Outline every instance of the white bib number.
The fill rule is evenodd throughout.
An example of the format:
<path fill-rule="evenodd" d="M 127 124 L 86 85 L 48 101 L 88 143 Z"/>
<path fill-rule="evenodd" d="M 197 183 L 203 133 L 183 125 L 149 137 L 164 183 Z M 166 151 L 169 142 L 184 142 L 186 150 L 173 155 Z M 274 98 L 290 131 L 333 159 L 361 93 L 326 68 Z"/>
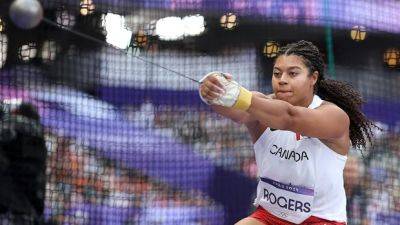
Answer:
<path fill-rule="evenodd" d="M 314 196 L 314 190 L 310 188 L 303 187 L 286 184 L 278 182 L 268 178 L 262 177 L 259 183 L 258 192 L 258 203 L 262 206 L 272 214 L 278 217 L 296 224 L 299 224 L 311 216 L 312 209 Z"/>

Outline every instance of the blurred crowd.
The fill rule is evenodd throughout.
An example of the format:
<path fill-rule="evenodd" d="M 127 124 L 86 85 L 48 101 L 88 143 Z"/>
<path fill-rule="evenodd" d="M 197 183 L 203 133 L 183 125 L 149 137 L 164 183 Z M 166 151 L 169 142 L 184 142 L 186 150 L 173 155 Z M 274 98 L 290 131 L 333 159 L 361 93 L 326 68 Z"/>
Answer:
<path fill-rule="evenodd" d="M 207 195 L 198 191 L 185 192 L 174 188 L 139 171 L 127 168 L 120 162 L 111 159 L 75 139 L 63 136 L 46 128 L 44 137 L 47 149 L 46 184 L 44 217 L 48 224 L 67 225 L 94 224 L 131 225 L 135 224 L 144 225 L 171 225 L 175 224 L 196 225 L 214 225 L 213 221 L 223 221 L 222 206 Z M 257 169 L 250 140 L 245 128 L 206 109 L 200 108 L 161 106 L 156 107 L 149 102 L 139 106 L 128 106 L 121 108 L 127 119 L 142 127 L 162 133 L 193 147 L 194 150 L 222 168 L 240 173 L 252 179 L 257 179 Z M 398 225 L 400 220 L 400 135 L 393 133 L 381 133 L 369 148 L 361 150 L 352 149 L 348 157 L 344 173 L 345 188 L 347 195 L 349 225 Z"/>
<path fill-rule="evenodd" d="M 104 224 L 116 225 L 143 224 L 157 224 L 170 225 L 180 223 L 195 225 L 208 225 L 209 218 L 194 213 L 204 208 L 209 208 L 215 210 L 220 206 L 201 193 L 185 193 L 169 187 L 162 183 L 153 180 L 137 171 L 130 170 L 114 161 L 98 155 L 95 151 L 84 146 L 71 139 L 54 135 L 47 131 L 46 136 L 48 151 L 47 169 L 48 179 L 46 187 L 46 219 L 49 224 L 71 225 L 88 224 L 99 225 Z"/>
<path fill-rule="evenodd" d="M 204 109 L 193 108 L 189 106 L 185 106 L 179 107 L 175 106 L 163 105 L 156 107 L 148 102 L 138 107 L 128 106 L 122 110 L 126 112 L 127 118 L 136 124 L 141 124 L 165 134 L 170 135 L 184 143 L 193 146 L 194 150 L 213 161 L 216 165 L 220 166 L 227 170 L 240 171 L 253 178 L 257 178 L 257 171 L 255 163 L 251 140 L 244 126 L 240 126 L 228 119 L 224 118 Z"/>
<path fill-rule="evenodd" d="M 369 148 L 363 155 L 353 150 L 349 157 L 344 171 L 345 187 L 347 193 L 348 203 L 349 224 L 374 225 L 392 225 L 399 224 L 400 218 L 400 135 L 396 134 L 386 134 L 375 140 L 375 144 Z"/>

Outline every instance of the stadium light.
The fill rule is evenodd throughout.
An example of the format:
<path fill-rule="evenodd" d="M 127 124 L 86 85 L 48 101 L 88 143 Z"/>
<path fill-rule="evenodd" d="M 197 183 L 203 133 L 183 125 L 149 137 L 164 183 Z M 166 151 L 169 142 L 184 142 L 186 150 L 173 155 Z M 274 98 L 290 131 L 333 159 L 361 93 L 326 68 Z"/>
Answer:
<path fill-rule="evenodd" d="M 8 38 L 7 38 L 6 34 L 0 33 L 0 67 L 1 69 L 4 65 L 6 61 L 7 57 L 8 42 Z"/>
<path fill-rule="evenodd" d="M 43 61 L 43 62 L 47 63 L 53 61 L 54 61 L 58 52 L 58 47 L 56 42 L 52 40 L 46 40 L 43 44 L 41 52 L 41 57 Z"/>
<path fill-rule="evenodd" d="M 81 15 L 85 16 L 93 13 L 95 9 L 95 6 L 92 0 L 81 0 L 80 5 L 80 11 Z"/>
<path fill-rule="evenodd" d="M 221 27 L 222 27 L 227 30 L 233 30 L 237 25 L 238 24 L 237 20 L 237 16 L 235 14 L 231 13 L 225 13 L 220 19 L 220 23 Z"/>
<path fill-rule="evenodd" d="M 139 30 L 134 36 L 134 46 L 141 47 L 145 47 L 147 45 L 148 39 L 144 31 L 143 30 Z"/>
<path fill-rule="evenodd" d="M 187 36 L 195 36 L 199 35 L 204 32 L 205 26 L 204 17 L 198 14 L 194 15 L 186 16 L 182 18 L 178 17 L 167 17 L 160 19 L 156 22 L 155 31 L 156 35 L 158 35 L 161 40 L 180 40 Z"/>
<path fill-rule="evenodd" d="M 389 66 L 387 67 L 393 68 L 399 65 L 400 61 L 400 51 L 396 48 L 390 48 L 386 50 L 384 54 L 384 62 Z"/>
<path fill-rule="evenodd" d="M 276 57 L 279 50 L 279 44 L 275 41 L 268 41 L 265 45 L 263 49 L 263 53 L 266 57 L 271 58 L 272 58 Z"/>
<path fill-rule="evenodd" d="M 176 40 L 183 39 L 184 31 L 184 26 L 180 17 L 167 17 L 165 18 L 159 19 L 156 24 L 156 30 L 155 28 L 156 33 L 162 41 L 163 40 Z"/>
<path fill-rule="evenodd" d="M 195 36 L 199 35 L 205 31 L 205 22 L 204 17 L 198 14 L 196 15 L 192 15 L 183 17 L 182 20 L 182 21 L 184 25 L 184 35 L 187 36 Z"/>
<path fill-rule="evenodd" d="M 126 28 L 125 17 L 120 15 L 111 13 L 106 13 L 108 14 L 102 15 L 102 26 L 105 27 L 106 33 L 106 42 L 119 48 L 120 48 L 124 49 L 128 47 L 131 41 L 132 35 L 132 31 Z"/>
<path fill-rule="evenodd" d="M 365 40 L 366 36 L 366 28 L 363 26 L 354 26 L 351 30 L 350 35 L 353 40 L 359 42 L 357 41 L 361 41 Z"/>
<path fill-rule="evenodd" d="M 71 14 L 66 10 L 57 10 L 56 13 L 56 20 L 57 24 L 58 24 L 63 27 L 67 27 L 70 28 L 74 26 L 76 22 L 76 20 L 75 15 Z"/>
<path fill-rule="evenodd" d="M 23 45 L 19 48 L 18 55 L 21 60 L 26 62 L 36 57 L 37 51 L 36 43 L 32 42 L 31 43 L 24 45 Z"/>
<path fill-rule="evenodd" d="M 3 32 L 5 29 L 5 23 L 0 17 L 0 32 Z"/>

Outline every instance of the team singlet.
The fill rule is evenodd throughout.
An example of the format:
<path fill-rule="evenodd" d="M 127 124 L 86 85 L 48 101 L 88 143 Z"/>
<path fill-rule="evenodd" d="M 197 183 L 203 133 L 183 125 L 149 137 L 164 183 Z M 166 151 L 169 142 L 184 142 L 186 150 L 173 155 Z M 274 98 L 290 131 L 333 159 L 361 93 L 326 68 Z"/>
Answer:
<path fill-rule="evenodd" d="M 290 131 L 278 130 L 267 128 L 254 145 L 256 161 L 258 169 L 259 181 L 257 189 L 257 196 L 254 203 L 257 206 L 261 206 L 272 214 L 280 218 L 298 225 L 312 215 L 323 219 L 341 222 L 346 222 L 346 198 L 343 183 L 343 170 L 347 157 L 339 154 L 330 149 L 317 138 L 303 136 Z M 320 106 L 323 101 L 315 94 L 313 100 L 308 108 L 314 109 Z"/>

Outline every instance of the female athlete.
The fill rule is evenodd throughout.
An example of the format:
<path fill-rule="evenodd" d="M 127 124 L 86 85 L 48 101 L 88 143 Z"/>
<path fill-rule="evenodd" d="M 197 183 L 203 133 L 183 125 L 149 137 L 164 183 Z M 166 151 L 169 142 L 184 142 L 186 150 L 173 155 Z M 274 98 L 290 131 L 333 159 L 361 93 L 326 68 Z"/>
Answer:
<path fill-rule="evenodd" d="M 237 122 L 243 123 L 248 129 L 254 145 L 259 180 L 255 202 L 257 209 L 252 215 L 239 221 L 235 225 L 276 225 L 299 224 L 323 224 L 327 225 L 346 224 L 346 197 L 343 182 L 343 171 L 350 146 L 365 147 L 367 141 L 371 141 L 373 124 L 361 111 L 362 100 L 360 94 L 345 83 L 324 78 L 324 63 L 317 47 L 308 41 L 300 41 L 281 48 L 273 66 L 272 83 L 273 94 L 267 96 L 261 93 L 247 90 L 234 81 L 231 75 L 214 71 L 203 78 L 199 89 L 201 99 L 212 107 L 216 112 Z"/>

